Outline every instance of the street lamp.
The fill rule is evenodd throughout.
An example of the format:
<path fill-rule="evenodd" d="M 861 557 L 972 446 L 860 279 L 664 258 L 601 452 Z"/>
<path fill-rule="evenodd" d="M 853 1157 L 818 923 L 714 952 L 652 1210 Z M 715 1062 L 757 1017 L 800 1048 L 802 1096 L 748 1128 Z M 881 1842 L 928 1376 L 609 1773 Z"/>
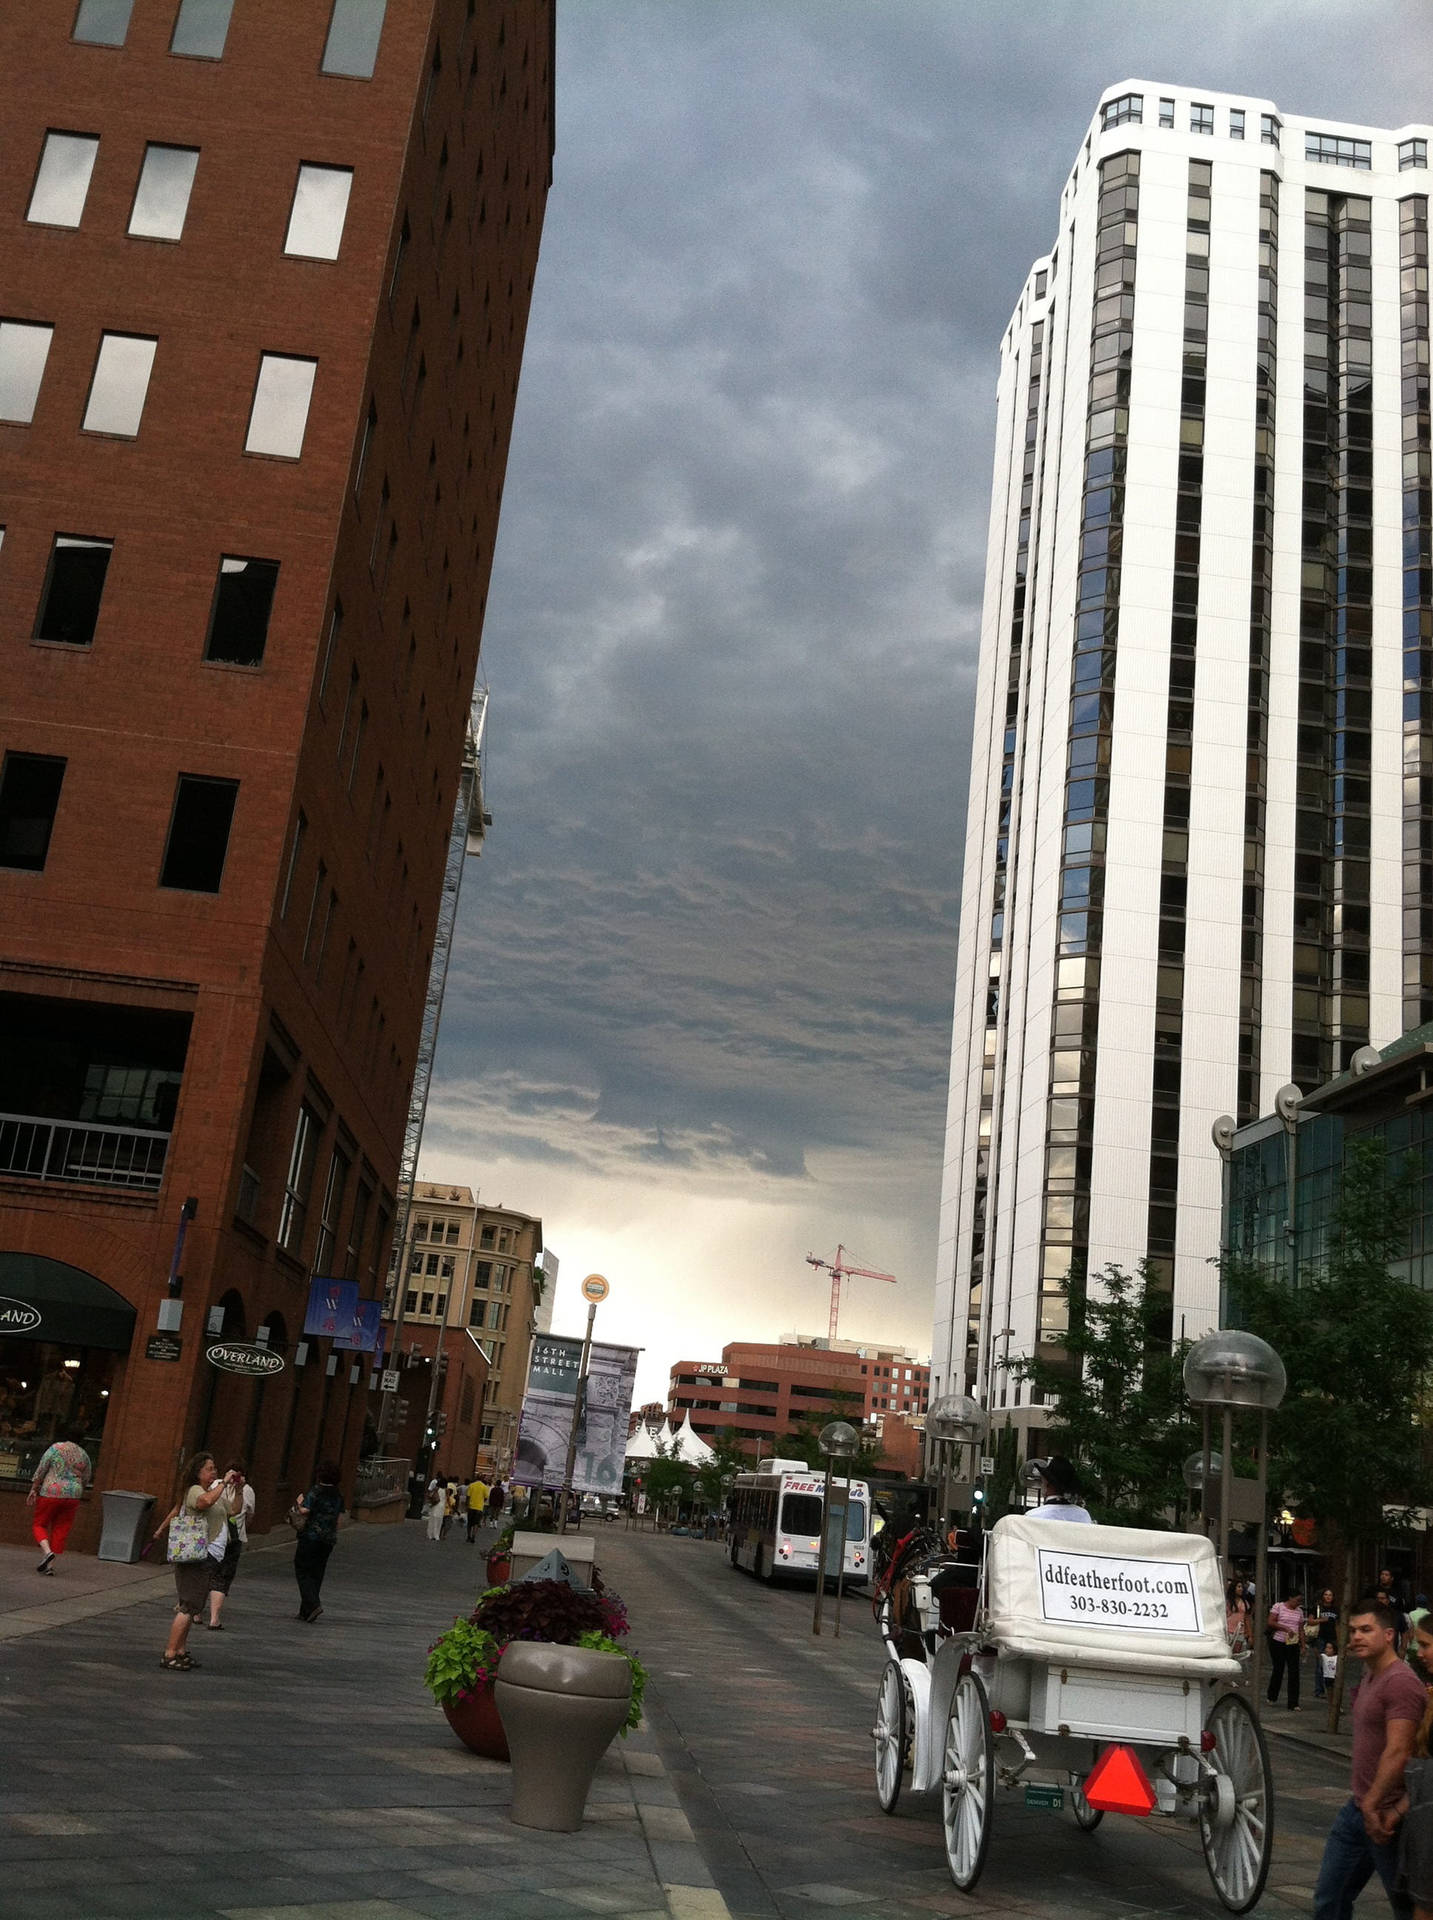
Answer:
<path fill-rule="evenodd" d="M 989 1419 L 985 1410 L 972 1396 L 962 1393 L 943 1396 L 932 1404 L 927 1412 L 926 1425 L 927 1436 L 939 1442 L 955 1445 L 968 1445 L 975 1449 L 988 1431 Z M 948 1513 L 946 1474 L 943 1468 L 941 1475 L 942 1526 Z M 971 1483 L 979 1477 L 976 1470 L 979 1460 L 972 1458 Z"/>
<path fill-rule="evenodd" d="M 856 1429 L 846 1421 L 836 1420 L 823 1427 L 818 1437 L 818 1444 L 825 1459 L 825 1477 L 821 1531 L 812 1632 L 814 1636 L 820 1636 L 830 1525 L 833 1461 L 849 1462 L 858 1452 L 860 1440 Z M 839 1638 L 844 1561 L 850 1481 L 848 1464 L 846 1472 L 846 1499 L 842 1503 L 838 1563 L 836 1610 L 833 1636 Z"/>
<path fill-rule="evenodd" d="M 1190 1403 L 1202 1409 L 1202 1446 L 1199 1469 L 1201 1491 L 1217 1456 L 1220 1470 L 1220 1547 L 1225 1579 L 1231 1578 L 1229 1542 L 1233 1455 L 1232 1418 L 1235 1409 L 1259 1411 L 1256 1573 L 1256 1607 L 1267 1604 L 1267 1529 L 1266 1525 L 1268 1417 L 1282 1402 L 1287 1386 L 1286 1370 L 1278 1354 L 1267 1342 L 1247 1331 L 1227 1329 L 1213 1332 L 1194 1344 L 1185 1359 L 1182 1377 Z M 1254 1631 L 1252 1685 L 1256 1713 L 1262 1676 L 1263 1633 Z M 1210 1417 L 1215 1408 L 1222 1412 L 1222 1450 L 1218 1456 L 1211 1455 Z"/>

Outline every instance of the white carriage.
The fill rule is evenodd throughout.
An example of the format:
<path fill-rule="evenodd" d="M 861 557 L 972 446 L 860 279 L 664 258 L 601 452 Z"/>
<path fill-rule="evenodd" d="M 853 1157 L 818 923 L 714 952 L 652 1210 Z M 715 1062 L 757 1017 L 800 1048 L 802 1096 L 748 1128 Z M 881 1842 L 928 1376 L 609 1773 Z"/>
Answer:
<path fill-rule="evenodd" d="M 1269 1869 L 1273 1826 L 1273 1789 L 1263 1732 L 1241 1695 L 1220 1686 L 1242 1672 L 1227 1643 L 1222 1581 L 1212 1543 L 1200 1536 L 1047 1521 L 1033 1514 L 1007 1516 L 986 1535 L 979 1567 L 942 1556 L 908 1573 L 901 1619 L 886 1604 L 879 1616 L 890 1657 L 880 1684 L 874 1733 L 878 1795 L 885 1812 L 894 1812 L 903 1790 L 941 1793 L 946 1854 L 957 1887 L 970 1890 L 986 1864 L 997 1787 L 1025 1787 L 1027 1803 L 1059 1809 L 1067 1796 L 1077 1824 L 1091 1832 L 1107 1809 L 1196 1820 L 1214 1890 L 1227 1909 L 1243 1914 L 1258 1901 Z"/>

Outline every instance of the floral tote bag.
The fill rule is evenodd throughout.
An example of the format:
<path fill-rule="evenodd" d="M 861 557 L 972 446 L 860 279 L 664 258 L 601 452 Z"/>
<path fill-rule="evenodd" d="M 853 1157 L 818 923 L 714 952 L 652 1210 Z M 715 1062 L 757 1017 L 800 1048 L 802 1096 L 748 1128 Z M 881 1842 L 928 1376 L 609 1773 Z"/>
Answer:
<path fill-rule="evenodd" d="M 205 1517 L 182 1504 L 169 1525 L 167 1556 L 169 1563 L 186 1564 L 201 1562 L 206 1556 L 208 1551 L 208 1532 Z"/>

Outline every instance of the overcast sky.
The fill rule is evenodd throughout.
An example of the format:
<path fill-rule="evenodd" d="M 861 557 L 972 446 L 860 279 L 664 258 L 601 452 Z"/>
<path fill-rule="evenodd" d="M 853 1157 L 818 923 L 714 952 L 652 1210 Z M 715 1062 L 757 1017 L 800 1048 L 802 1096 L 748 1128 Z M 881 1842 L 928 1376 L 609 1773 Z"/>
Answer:
<path fill-rule="evenodd" d="M 826 1329 L 829 1285 L 803 1259 L 845 1245 L 899 1282 L 851 1281 L 841 1333 L 928 1349 L 971 709 L 979 620 L 998 341 L 1031 258 L 1052 244 L 1059 190 L 1102 90 L 1126 75 L 1274 97 L 1286 110 L 1389 126 L 1433 116 L 1427 4 L 994 0 L 559 0 L 556 155 L 482 653 L 491 695 L 486 783 L 495 826 L 465 881 L 422 1169 L 539 1216 L 562 1265 L 556 1329 L 580 1331 L 579 1279 L 596 1269 L 613 1283 L 598 1332 L 645 1347 L 638 1393 L 662 1398 L 673 1358 L 716 1359 L 724 1342 Z"/>

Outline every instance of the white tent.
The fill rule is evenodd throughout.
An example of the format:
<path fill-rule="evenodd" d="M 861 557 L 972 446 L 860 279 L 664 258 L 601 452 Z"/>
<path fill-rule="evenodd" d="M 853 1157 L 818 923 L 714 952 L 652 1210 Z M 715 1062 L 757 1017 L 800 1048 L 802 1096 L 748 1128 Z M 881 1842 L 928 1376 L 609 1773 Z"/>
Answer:
<path fill-rule="evenodd" d="M 645 1421 L 639 1421 L 635 1432 L 630 1436 L 626 1445 L 625 1458 L 629 1461 L 648 1461 L 658 1458 L 656 1438 Z M 663 1432 L 665 1438 L 665 1426 Z"/>
<path fill-rule="evenodd" d="M 678 1459 L 686 1464 L 699 1467 L 711 1463 L 715 1457 L 713 1450 L 692 1427 L 690 1407 L 681 1426 L 673 1437 L 673 1449 Z"/>

